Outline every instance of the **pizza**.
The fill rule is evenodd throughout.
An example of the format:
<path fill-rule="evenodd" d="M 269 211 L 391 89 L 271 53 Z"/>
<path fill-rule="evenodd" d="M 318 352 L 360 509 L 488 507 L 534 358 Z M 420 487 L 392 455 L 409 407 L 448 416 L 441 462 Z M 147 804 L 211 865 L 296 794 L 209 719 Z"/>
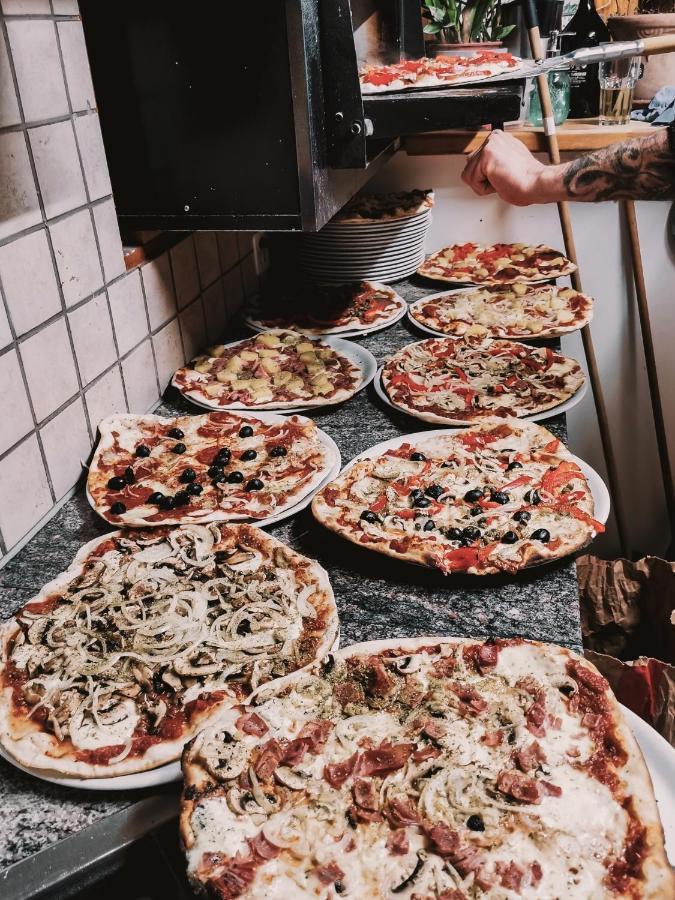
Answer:
<path fill-rule="evenodd" d="M 184 786 L 180 824 L 192 886 L 213 900 L 347 897 L 374 900 L 489 900 L 559 898 L 567 900 L 659 900 L 674 896 L 675 882 L 664 848 L 664 837 L 648 769 L 606 681 L 590 663 L 568 649 L 516 639 L 486 642 L 429 637 L 356 644 L 284 679 L 260 688 L 247 704 L 230 709 L 189 744 L 183 758 Z"/>
<path fill-rule="evenodd" d="M 49 584 L 0 630 L 0 745 L 22 766 L 86 778 L 114 776 L 150 769 L 178 758 L 185 742 L 226 705 L 242 702 L 261 682 L 285 675 L 323 656 L 334 643 L 339 625 L 333 595 L 324 569 L 253 526 L 213 524 L 111 532 L 83 546 L 70 568 Z"/>
<path fill-rule="evenodd" d="M 515 572 L 532 565 L 562 557 L 586 546 L 605 527 L 593 518 L 595 501 L 582 470 L 564 445 L 542 426 L 514 419 L 492 420 L 459 432 L 411 435 L 398 446 L 381 452 L 376 448 L 359 457 L 314 496 L 311 509 L 319 522 L 353 543 L 389 556 L 437 569 L 446 574 L 462 572 L 478 575 Z"/>
<path fill-rule="evenodd" d="M 120 414 L 108 417 L 99 423 L 99 440 L 88 472 L 87 495 L 94 509 L 106 520 L 117 525 L 135 526 L 241 520 L 246 519 L 261 520 L 288 510 L 314 491 L 339 460 L 334 449 L 322 440 L 321 433 L 313 421 L 302 416 L 268 416 L 264 419 L 228 412 L 214 412 L 203 415 L 166 418 L 154 415 Z"/>
<path fill-rule="evenodd" d="M 592 298 L 571 288 L 562 288 L 549 284 L 529 285 L 515 283 L 510 286 L 495 286 L 456 291 L 419 299 L 409 306 L 409 316 L 417 324 L 436 333 L 452 336 L 520 338 L 524 339 L 556 337 L 580 329 L 591 321 L 593 308 Z"/>
<path fill-rule="evenodd" d="M 444 87 L 470 82 L 479 81 L 509 72 L 516 72 L 521 64 L 521 60 L 509 53 L 484 50 L 467 56 L 441 55 L 435 57 L 401 61 L 392 65 L 368 64 L 360 71 L 361 93 L 365 95 L 380 92 L 399 91 L 409 89 Z"/>
<path fill-rule="evenodd" d="M 567 275 L 575 271 L 577 266 L 559 252 L 544 245 L 533 246 L 521 243 L 502 243 L 489 246 L 483 246 L 473 243 L 451 245 L 430 255 L 417 270 L 420 275 L 435 280 L 486 285 L 495 285 L 544 281 Z"/>
<path fill-rule="evenodd" d="M 425 421 L 450 425 L 460 425 L 479 421 L 492 416 L 530 416 L 556 407 L 573 396 L 583 386 L 585 378 L 579 363 L 552 350 L 505 340 L 436 337 L 408 345 L 397 352 L 385 363 L 382 372 L 382 385 L 391 403 L 398 408 Z"/>
<path fill-rule="evenodd" d="M 426 212 L 432 208 L 434 203 L 434 194 L 432 189 L 423 190 L 415 189 L 410 191 L 406 191 L 383 193 L 368 193 L 358 194 L 343 207 L 333 218 L 329 224 L 368 224 L 408 218 Z"/>
<path fill-rule="evenodd" d="M 343 353 L 324 341 L 285 329 L 272 329 L 232 344 L 214 346 L 175 373 L 172 383 L 183 395 L 199 404 L 214 408 L 247 409 L 286 409 L 334 404 L 348 399 L 360 389 L 363 379 L 360 367 Z"/>
<path fill-rule="evenodd" d="M 335 285 L 320 285 L 303 287 L 290 296 L 284 293 L 269 292 L 244 313 L 244 322 L 257 330 L 265 330 L 271 328 L 287 328 L 300 333 L 314 335 L 374 330 L 396 321 L 407 308 L 406 302 L 388 285 L 367 281 L 361 281 Z"/>

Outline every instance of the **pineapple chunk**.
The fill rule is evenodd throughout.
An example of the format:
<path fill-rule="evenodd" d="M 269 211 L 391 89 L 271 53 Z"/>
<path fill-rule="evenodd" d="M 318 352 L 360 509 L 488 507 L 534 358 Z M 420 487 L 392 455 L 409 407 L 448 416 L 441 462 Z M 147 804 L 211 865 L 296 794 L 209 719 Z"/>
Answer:
<path fill-rule="evenodd" d="M 511 289 L 513 293 L 517 296 L 524 296 L 527 292 L 527 285 L 522 283 L 514 283 Z"/>
<path fill-rule="evenodd" d="M 489 274 L 487 269 L 483 267 L 477 267 L 475 270 L 475 274 L 476 274 L 482 277 L 486 277 Z"/>
<path fill-rule="evenodd" d="M 281 342 L 277 336 L 273 334 L 267 333 L 260 333 L 256 338 L 256 343 L 260 344 L 264 347 L 269 348 L 275 348 L 280 346 Z"/>
<path fill-rule="evenodd" d="M 218 397 L 222 392 L 222 388 L 218 385 L 212 384 L 205 387 L 205 391 L 209 397 Z"/>
<path fill-rule="evenodd" d="M 217 373 L 216 380 L 221 383 L 227 383 L 232 382 L 237 380 L 237 377 L 236 373 L 224 369 Z"/>
<path fill-rule="evenodd" d="M 481 336 L 485 334 L 487 330 L 484 326 L 477 324 L 471 324 L 466 330 L 465 334 L 468 336 Z"/>
<path fill-rule="evenodd" d="M 533 319 L 527 319 L 523 324 L 524 329 L 528 331 L 533 334 L 540 333 L 543 329 L 543 325 L 540 321 Z"/>
<path fill-rule="evenodd" d="M 563 312 L 559 317 L 559 322 L 564 325 L 571 324 L 574 320 L 574 314 L 571 312 Z"/>
<path fill-rule="evenodd" d="M 300 341 L 296 346 L 296 351 L 301 355 L 308 352 L 314 352 L 314 346 L 311 342 L 305 341 Z"/>
<path fill-rule="evenodd" d="M 325 395 L 331 393 L 333 389 L 332 385 L 327 379 L 323 379 L 313 384 L 313 389 L 314 393 L 321 395 Z"/>
<path fill-rule="evenodd" d="M 240 356 L 234 356 L 229 359 L 225 365 L 225 371 L 236 373 L 241 371 L 244 367 L 243 361 Z"/>
<path fill-rule="evenodd" d="M 279 356 L 278 350 L 266 348 L 263 348 L 257 351 L 259 358 L 275 358 Z"/>
<path fill-rule="evenodd" d="M 253 351 L 243 350 L 239 353 L 240 358 L 244 361 L 249 362 L 256 362 L 259 358 L 257 352 Z"/>
<path fill-rule="evenodd" d="M 567 299 L 575 297 L 577 294 L 576 290 L 569 288 L 564 288 L 559 291 L 559 296 Z"/>
<path fill-rule="evenodd" d="M 225 350 L 224 345 L 215 345 L 206 349 L 206 353 L 209 357 L 214 358 L 218 358 L 222 356 Z"/>
<path fill-rule="evenodd" d="M 280 369 L 279 363 L 275 360 L 270 358 L 261 358 L 261 366 L 267 373 L 272 375 L 278 373 Z"/>
<path fill-rule="evenodd" d="M 204 374 L 210 371 L 211 366 L 208 360 L 203 361 L 198 363 L 193 368 L 198 372 Z"/>
<path fill-rule="evenodd" d="M 299 352 L 299 357 L 302 362 L 306 364 L 317 363 L 318 359 L 317 355 L 312 351 Z"/>
<path fill-rule="evenodd" d="M 304 383 L 302 379 L 296 376 L 292 376 L 288 382 L 286 387 L 289 392 L 298 394 L 302 392 L 304 387 Z"/>
<path fill-rule="evenodd" d="M 283 386 L 287 384 L 293 377 L 292 373 L 287 371 L 283 371 L 274 375 L 273 380 L 273 384 L 276 386 Z"/>
<path fill-rule="evenodd" d="M 324 349 L 320 349 L 317 351 L 315 351 L 320 359 L 324 360 L 329 359 L 334 355 L 334 351 L 329 348 Z"/>

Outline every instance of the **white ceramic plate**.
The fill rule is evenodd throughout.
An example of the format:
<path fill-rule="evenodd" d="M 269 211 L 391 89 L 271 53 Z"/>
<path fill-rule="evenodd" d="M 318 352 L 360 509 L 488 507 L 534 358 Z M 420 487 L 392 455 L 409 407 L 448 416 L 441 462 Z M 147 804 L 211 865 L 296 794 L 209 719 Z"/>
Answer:
<path fill-rule="evenodd" d="M 580 403 L 587 391 L 587 382 L 586 379 L 575 394 L 563 403 L 551 408 L 535 414 L 518 418 L 523 421 L 538 422 L 565 413 Z M 380 366 L 374 380 L 374 388 L 377 395 L 383 402 L 398 412 L 414 418 L 422 418 L 411 411 L 407 411 L 392 403 L 386 392 L 382 383 L 382 366 Z M 447 425 L 446 428 L 466 428 L 467 424 L 460 425 Z"/>
<path fill-rule="evenodd" d="M 341 281 L 350 280 L 369 280 L 386 281 L 386 276 L 398 276 L 416 271 L 418 264 L 419 256 L 410 258 L 398 263 L 385 260 L 370 265 L 341 263 L 332 264 L 326 263 L 301 263 L 301 267 L 305 272 L 310 271 L 320 274 L 324 272 L 339 277 Z"/>
<path fill-rule="evenodd" d="M 350 260 L 379 259 L 386 257 L 387 259 L 408 258 L 413 254 L 418 254 L 424 248 L 424 236 L 407 244 L 392 243 L 373 245 L 367 248 L 358 247 L 359 249 L 329 247 L 325 248 L 303 248 L 299 254 L 299 258 L 310 262 L 314 260 L 319 261 L 324 260 L 334 262 L 349 262 Z"/>
<path fill-rule="evenodd" d="M 426 235 L 428 231 L 428 222 L 418 228 L 401 232 L 387 233 L 375 235 L 346 235 L 331 233 L 327 235 L 322 232 L 305 236 L 301 242 L 301 248 L 335 246 L 353 247 L 361 245 L 366 246 L 415 240 Z"/>
<path fill-rule="evenodd" d="M 331 233 L 365 233 L 390 232 L 404 230 L 416 227 L 421 223 L 431 221 L 431 209 L 427 209 L 410 217 L 382 221 L 376 220 L 357 222 L 328 222 L 318 234 Z"/>

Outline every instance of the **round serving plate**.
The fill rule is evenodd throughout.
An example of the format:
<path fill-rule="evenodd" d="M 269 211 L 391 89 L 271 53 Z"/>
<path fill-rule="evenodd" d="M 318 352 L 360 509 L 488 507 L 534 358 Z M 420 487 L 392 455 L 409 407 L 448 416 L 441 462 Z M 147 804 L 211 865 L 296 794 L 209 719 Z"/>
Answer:
<path fill-rule="evenodd" d="M 562 403 L 541 412 L 526 416 L 513 416 L 522 421 L 536 422 L 548 419 L 567 412 L 579 404 L 586 394 L 588 387 L 586 378 L 581 386 L 574 395 Z M 411 411 L 406 410 L 393 403 L 386 392 L 382 380 L 383 366 L 380 366 L 373 382 L 376 394 L 384 403 L 399 413 L 424 421 L 420 416 Z M 454 425 L 448 424 L 443 427 L 451 429 L 467 428 L 468 422 L 461 425 Z M 440 423 L 427 423 L 431 424 L 440 425 Z M 479 420 L 473 424 L 479 424 Z"/>
<path fill-rule="evenodd" d="M 389 274 L 398 273 L 404 270 L 408 272 L 416 270 L 421 253 L 419 255 L 411 256 L 402 260 L 382 260 L 369 266 L 358 264 L 319 262 L 308 262 L 301 266 L 304 271 L 310 270 L 320 274 L 323 270 L 333 275 L 340 274 L 344 275 L 342 281 L 361 280 L 383 281 L 384 279 L 371 275 L 361 274 L 354 277 L 353 273 L 368 271 Z"/>
<path fill-rule="evenodd" d="M 341 245 L 350 246 L 360 243 L 378 243 L 394 241 L 409 240 L 426 234 L 429 229 L 429 223 L 425 222 L 412 229 L 384 232 L 377 234 L 369 233 L 346 234 L 334 232 L 325 233 L 325 231 L 303 235 L 301 246 L 310 246 Z"/>
<path fill-rule="evenodd" d="M 478 287 L 498 287 L 500 286 L 509 287 L 516 283 L 529 284 L 537 284 L 547 282 L 554 284 L 558 278 L 568 277 L 568 275 L 543 276 L 538 278 L 521 278 L 506 282 L 477 282 L 453 280 L 434 276 L 419 272 L 420 276 L 430 281 L 439 282 L 465 288 Z"/>
<path fill-rule="evenodd" d="M 423 247 L 414 247 L 401 250 L 392 250 L 385 248 L 375 251 L 362 254 L 328 254 L 320 253 L 315 255 L 307 254 L 300 255 L 299 261 L 302 266 L 338 268 L 370 267 L 391 269 L 418 260 L 423 254 Z"/>
<path fill-rule="evenodd" d="M 410 216 L 386 220 L 369 220 L 349 222 L 330 221 L 317 234 L 334 233 L 388 232 L 404 230 L 416 227 L 431 220 L 432 210 L 429 208 Z"/>
<path fill-rule="evenodd" d="M 329 284 L 338 284 L 342 283 L 346 280 L 356 280 L 360 278 L 368 279 L 376 277 L 378 281 L 389 284 L 396 281 L 406 278 L 414 272 L 416 268 L 408 266 L 397 270 L 386 271 L 374 273 L 370 270 L 361 270 L 357 273 L 334 272 L 328 271 L 318 271 L 310 269 L 303 269 L 301 273 L 303 277 L 309 281 L 313 282 Z"/>
<path fill-rule="evenodd" d="M 418 252 L 424 248 L 424 236 L 406 243 L 385 243 L 364 247 L 359 244 L 352 248 L 330 246 L 323 248 L 306 247 L 301 249 L 299 255 L 299 259 L 344 259 L 381 257 L 382 255 L 401 256 L 407 253 Z"/>

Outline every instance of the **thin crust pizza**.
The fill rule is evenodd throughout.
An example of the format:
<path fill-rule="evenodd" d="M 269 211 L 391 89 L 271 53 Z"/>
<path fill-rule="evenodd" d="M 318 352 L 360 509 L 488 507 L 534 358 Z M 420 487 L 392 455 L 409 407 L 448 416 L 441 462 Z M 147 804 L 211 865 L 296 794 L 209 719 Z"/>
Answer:
<path fill-rule="evenodd" d="M 272 329 L 233 344 L 215 346 L 175 373 L 172 383 L 184 396 L 200 404 L 216 408 L 243 409 L 287 409 L 335 404 L 348 399 L 358 391 L 363 381 L 361 369 L 352 360 L 326 342 L 290 330 Z"/>
<path fill-rule="evenodd" d="M 431 279 L 459 283 L 471 283 L 483 285 L 495 285 L 544 281 L 571 274 L 577 267 L 560 252 L 545 245 L 534 246 L 521 243 L 505 243 L 483 246 L 471 242 L 449 246 L 430 255 L 418 269 L 418 274 Z"/>
<path fill-rule="evenodd" d="M 337 612 L 326 572 L 315 562 L 300 555 L 255 527 L 210 524 L 141 531 L 117 531 L 85 544 L 69 569 L 49 584 L 0 630 L 0 745 L 24 767 L 89 778 L 121 775 L 150 769 L 178 758 L 185 742 L 227 705 L 242 702 L 260 683 L 285 675 L 323 656 L 332 646 L 338 632 Z"/>
<path fill-rule="evenodd" d="M 261 297 L 244 314 L 244 322 L 256 329 L 285 328 L 304 334 L 315 335 L 365 331 L 370 331 L 396 321 L 407 308 L 406 302 L 388 285 L 369 281 L 360 281 L 336 285 L 319 285 L 300 288 L 292 295 L 271 291 Z"/>
<path fill-rule="evenodd" d="M 426 88 L 448 87 L 459 84 L 479 81 L 509 72 L 516 72 L 521 64 L 521 60 L 509 53 L 486 50 L 466 56 L 439 55 L 433 58 L 412 59 L 389 65 L 371 64 L 364 66 L 360 73 L 361 92 L 365 95 L 374 93 Z"/>
<path fill-rule="evenodd" d="M 428 422 L 452 425 L 461 425 L 480 421 L 491 416 L 510 417 L 530 416 L 554 408 L 574 396 L 584 383 L 584 375 L 578 362 L 552 350 L 505 340 L 436 337 L 407 345 L 392 356 L 385 364 L 382 371 L 382 385 L 392 404 L 407 413 Z"/>
<path fill-rule="evenodd" d="M 262 900 L 347 897 L 377 900 L 488 900 L 562 898 L 569 900 L 655 900 L 674 896 L 675 881 L 665 853 L 663 832 L 647 767 L 606 681 L 589 662 L 565 648 L 514 639 L 489 642 L 430 637 L 358 644 L 331 655 L 310 668 L 257 690 L 248 705 L 230 709 L 186 748 L 183 758 L 184 788 L 180 826 L 192 885 L 213 900 Z"/>
<path fill-rule="evenodd" d="M 433 190 L 415 190 L 387 193 L 370 193 L 358 194 L 343 207 L 333 218 L 329 224 L 372 224 L 409 218 L 428 211 L 434 206 L 434 195 Z"/>
<path fill-rule="evenodd" d="M 316 489 L 338 460 L 335 450 L 321 439 L 321 433 L 313 421 L 302 416 L 273 416 L 269 420 L 228 412 L 214 412 L 203 415 L 166 418 L 153 415 L 118 414 L 99 422 L 99 440 L 88 473 L 87 492 L 94 509 L 111 524 L 133 526 L 230 521 L 246 519 L 261 520 L 288 510 Z"/>
<path fill-rule="evenodd" d="M 428 436 L 421 432 L 386 452 L 371 451 L 347 466 L 338 477 L 323 488 L 312 501 L 312 512 L 323 525 L 362 547 L 403 560 L 438 569 L 445 574 L 461 572 L 478 575 L 504 572 L 513 574 L 526 567 L 565 556 L 587 545 L 605 527 L 593 518 L 594 500 L 586 478 L 571 454 L 558 439 L 541 426 L 512 419 L 492 420 L 459 432 Z"/>
<path fill-rule="evenodd" d="M 563 288 L 548 284 L 530 285 L 516 283 L 509 287 L 497 286 L 458 291 L 422 298 L 409 306 L 409 316 L 416 324 L 439 334 L 457 337 L 489 337 L 522 339 L 545 338 L 561 336 L 582 328 L 592 320 L 593 299 L 571 288 Z"/>

